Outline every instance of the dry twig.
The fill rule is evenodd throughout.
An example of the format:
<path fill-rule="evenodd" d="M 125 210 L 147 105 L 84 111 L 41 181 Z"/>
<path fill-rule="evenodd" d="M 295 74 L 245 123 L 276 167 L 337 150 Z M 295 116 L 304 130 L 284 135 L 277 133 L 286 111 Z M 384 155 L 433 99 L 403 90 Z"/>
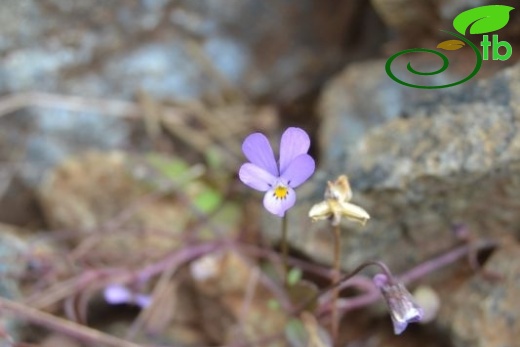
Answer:
<path fill-rule="evenodd" d="M 79 324 L 63 319 L 16 302 L 0 297 L 0 312 L 8 311 L 22 319 L 26 320 L 33 323 L 78 339 L 84 342 L 100 344 L 109 347 L 143 347 L 136 344 Z"/>

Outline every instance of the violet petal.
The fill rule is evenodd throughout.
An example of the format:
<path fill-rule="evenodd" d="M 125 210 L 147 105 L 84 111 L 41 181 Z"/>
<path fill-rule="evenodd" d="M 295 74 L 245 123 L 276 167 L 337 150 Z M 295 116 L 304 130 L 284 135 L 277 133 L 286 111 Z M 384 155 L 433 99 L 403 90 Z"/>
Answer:
<path fill-rule="evenodd" d="M 293 159 L 284 171 L 282 171 L 281 177 L 285 179 L 292 188 L 296 188 L 303 183 L 314 173 L 315 169 L 315 163 L 312 157 L 307 154 L 302 154 Z"/>
<path fill-rule="evenodd" d="M 105 288 L 103 293 L 105 299 L 107 303 L 115 305 L 119 304 L 128 303 L 131 297 L 131 293 L 126 287 L 119 285 L 110 285 Z"/>
<path fill-rule="evenodd" d="M 420 322 L 423 314 L 422 309 L 415 305 L 411 305 L 413 306 L 407 308 L 405 316 L 401 317 L 393 312 L 391 315 L 395 335 L 400 335 L 407 327 L 409 323 L 413 323 Z"/>
<path fill-rule="evenodd" d="M 280 148 L 280 173 L 284 172 L 293 160 L 300 155 L 307 153 L 310 147 L 310 139 L 306 132 L 299 128 L 293 127 L 289 127 L 283 134 L 281 139 Z"/>
<path fill-rule="evenodd" d="M 239 173 L 239 177 L 242 182 L 248 186 L 259 191 L 265 191 L 269 190 L 276 181 L 276 177 L 275 177 L 268 172 L 252 163 L 246 163 L 241 166 Z"/>
<path fill-rule="evenodd" d="M 272 175 L 277 177 L 279 173 L 273 151 L 271 146 L 266 136 L 260 133 L 253 133 L 247 137 L 244 141 L 242 146 L 242 150 L 247 159 L 253 164 L 264 170 L 268 172 Z"/>
<path fill-rule="evenodd" d="M 291 187 L 287 187 L 288 191 L 287 195 L 284 199 L 276 198 L 274 194 L 274 190 L 272 189 L 266 192 L 263 202 L 264 206 L 267 210 L 273 214 L 280 216 L 278 217 L 283 217 L 286 211 L 294 205 L 296 200 L 296 196 L 295 192 Z"/>
<path fill-rule="evenodd" d="M 374 284 L 379 288 L 388 306 L 394 329 L 394 333 L 397 335 L 401 334 L 407 327 L 409 323 L 417 322 L 421 321 L 423 314 L 423 309 L 416 304 L 412 295 L 408 291 L 402 283 L 390 283 L 389 278 L 383 274 L 377 274 L 373 279 Z"/>
<path fill-rule="evenodd" d="M 391 314 L 391 318 L 395 335 L 399 335 L 407 328 L 408 324 L 408 322 L 406 321 L 399 321 L 392 315 Z"/>
<path fill-rule="evenodd" d="M 135 303 L 140 307 L 144 309 L 150 306 L 152 302 L 152 300 L 151 296 L 142 294 L 137 294 L 135 297 Z"/>

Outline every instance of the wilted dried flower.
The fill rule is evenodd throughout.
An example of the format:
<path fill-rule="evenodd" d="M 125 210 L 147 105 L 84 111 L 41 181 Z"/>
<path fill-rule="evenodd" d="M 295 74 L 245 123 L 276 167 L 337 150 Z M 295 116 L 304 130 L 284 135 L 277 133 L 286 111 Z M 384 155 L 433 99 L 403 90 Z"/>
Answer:
<path fill-rule="evenodd" d="M 361 223 L 363 225 L 367 222 L 370 217 L 368 213 L 365 210 L 358 206 L 348 202 L 352 197 L 352 192 L 346 175 L 340 175 L 335 182 L 328 181 L 326 190 L 324 195 L 325 200 L 314 205 L 309 212 L 309 217 L 314 221 L 326 219 L 330 219 L 333 226 L 339 225 L 342 217 Z"/>
<path fill-rule="evenodd" d="M 373 281 L 380 290 L 388 306 L 393 324 L 395 334 L 398 335 L 404 331 L 409 323 L 422 321 L 423 316 L 423 310 L 415 302 L 412 295 L 408 291 L 403 284 L 390 282 L 386 274 L 377 274 L 373 279 Z"/>

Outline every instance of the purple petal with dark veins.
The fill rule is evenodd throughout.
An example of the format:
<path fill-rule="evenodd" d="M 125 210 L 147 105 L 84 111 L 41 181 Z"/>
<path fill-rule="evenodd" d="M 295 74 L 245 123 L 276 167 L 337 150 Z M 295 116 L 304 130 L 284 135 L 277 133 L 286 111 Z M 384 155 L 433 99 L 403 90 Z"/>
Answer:
<path fill-rule="evenodd" d="M 309 137 L 305 131 L 299 128 L 293 127 L 289 127 L 283 134 L 281 139 L 280 148 L 280 173 L 284 172 L 293 160 L 297 157 L 303 154 L 307 154 L 310 147 L 310 141 Z"/>
<path fill-rule="evenodd" d="M 288 187 L 288 195 L 283 199 L 276 198 L 274 194 L 274 190 L 267 191 L 264 197 L 263 203 L 265 208 L 270 212 L 280 217 L 284 216 L 286 211 L 294 205 L 296 200 L 296 196 L 295 192 L 292 188 Z"/>
<path fill-rule="evenodd" d="M 276 182 L 277 178 L 265 170 L 251 163 L 246 163 L 241 166 L 239 173 L 239 178 L 243 183 L 252 188 L 259 191 L 266 191 L 270 189 Z"/>
<path fill-rule="evenodd" d="M 376 274 L 373 279 L 374 284 L 380 289 L 382 295 L 386 302 L 389 309 L 394 329 L 394 333 L 397 335 L 401 334 L 407 327 L 409 323 L 420 322 L 424 314 L 423 309 L 415 303 L 413 296 L 408 291 L 402 283 L 390 283 L 389 278 L 384 274 Z"/>
<path fill-rule="evenodd" d="M 272 148 L 267 138 L 263 134 L 259 133 L 253 133 L 247 137 L 244 141 L 242 146 L 242 150 L 247 159 L 252 163 L 268 172 L 272 175 L 276 177 L 279 175 L 278 169 Z"/>
<path fill-rule="evenodd" d="M 302 154 L 292 160 L 286 170 L 282 172 L 281 177 L 287 181 L 289 186 L 293 188 L 297 187 L 303 183 L 314 173 L 315 169 L 315 163 L 312 157 L 307 154 Z"/>

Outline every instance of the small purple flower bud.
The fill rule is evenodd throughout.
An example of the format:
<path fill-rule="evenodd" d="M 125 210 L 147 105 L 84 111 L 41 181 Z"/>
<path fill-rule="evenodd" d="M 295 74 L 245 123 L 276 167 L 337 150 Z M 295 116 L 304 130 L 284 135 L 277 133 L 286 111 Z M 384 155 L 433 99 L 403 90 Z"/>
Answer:
<path fill-rule="evenodd" d="M 423 311 L 415 302 L 412 295 L 408 291 L 402 283 L 392 283 L 385 274 L 377 274 L 373 279 L 374 284 L 379 288 L 388 306 L 393 324 L 395 334 L 398 335 L 404 331 L 409 323 L 422 321 Z"/>

